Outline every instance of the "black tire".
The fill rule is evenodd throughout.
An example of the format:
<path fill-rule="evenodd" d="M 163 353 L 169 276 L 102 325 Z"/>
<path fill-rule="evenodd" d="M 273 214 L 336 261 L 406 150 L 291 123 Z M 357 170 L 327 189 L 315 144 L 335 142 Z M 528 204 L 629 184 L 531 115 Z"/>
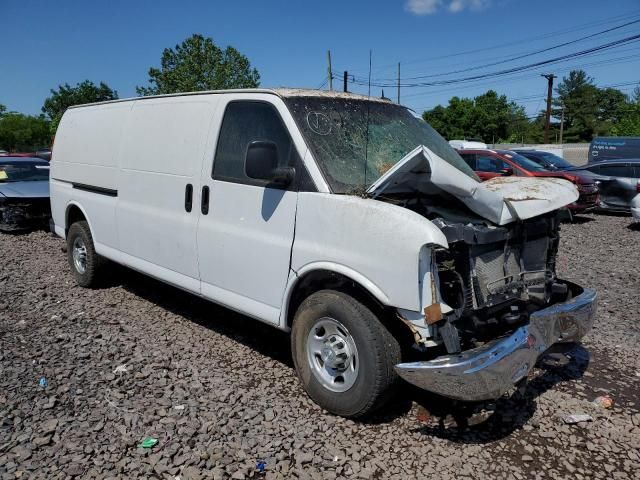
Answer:
<path fill-rule="evenodd" d="M 75 278 L 78 285 L 83 287 L 90 288 L 96 287 L 99 283 L 100 279 L 100 270 L 104 263 L 104 259 L 96 253 L 90 229 L 87 221 L 79 221 L 72 224 L 67 234 L 67 251 L 68 261 Z M 86 253 L 85 266 L 84 271 L 81 271 L 74 260 L 74 245 L 78 239 L 84 245 Z"/>
<path fill-rule="evenodd" d="M 366 416 L 383 406 L 391 396 L 398 379 L 394 366 L 401 360 L 401 350 L 398 342 L 370 309 L 350 296 L 341 292 L 330 290 L 325 290 L 314 293 L 304 300 L 298 309 L 294 317 L 291 340 L 293 358 L 298 376 L 306 392 L 316 403 L 329 412 L 343 417 L 354 418 Z M 313 360 L 308 357 L 307 341 L 312 329 L 327 318 L 336 320 L 345 327 L 357 350 L 358 368 L 355 381 L 348 390 L 339 392 L 333 391 L 326 387 L 318 377 L 318 368 L 313 366 Z"/>

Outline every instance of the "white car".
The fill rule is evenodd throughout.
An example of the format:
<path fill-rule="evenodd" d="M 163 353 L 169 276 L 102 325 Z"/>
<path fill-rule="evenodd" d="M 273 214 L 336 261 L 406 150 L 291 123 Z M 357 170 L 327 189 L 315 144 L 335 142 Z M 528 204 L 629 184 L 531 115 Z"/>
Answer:
<path fill-rule="evenodd" d="M 63 116 L 57 132 L 51 167 L 51 200 L 54 232 L 67 240 L 69 264 L 79 285 L 89 287 L 99 282 L 104 258 L 114 261 L 289 332 L 293 357 L 300 381 L 313 400 L 330 412 L 349 417 L 363 416 L 384 404 L 399 377 L 423 388 L 459 400 L 495 399 L 526 378 L 539 355 L 554 344 L 579 341 L 593 324 L 597 294 L 555 276 L 559 223 L 557 210 L 577 199 L 579 193 L 571 183 L 560 179 L 502 178 L 482 183 L 444 139 L 404 107 L 385 100 L 324 91 L 254 89 L 145 97 L 69 108 Z"/>

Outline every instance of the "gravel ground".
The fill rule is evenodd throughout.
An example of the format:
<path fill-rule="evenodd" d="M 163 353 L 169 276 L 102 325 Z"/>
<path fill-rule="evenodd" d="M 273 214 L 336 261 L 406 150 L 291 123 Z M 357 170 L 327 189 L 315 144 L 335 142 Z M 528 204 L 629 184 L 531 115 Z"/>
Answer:
<path fill-rule="evenodd" d="M 565 362 L 551 359 L 537 368 L 526 390 L 488 405 L 454 405 L 406 387 L 387 410 L 365 424 L 327 415 L 307 398 L 296 379 L 285 334 L 118 266 L 111 270 L 111 284 L 99 290 L 77 288 L 66 264 L 61 241 L 44 232 L 0 237 L 0 478 L 237 478 L 425 478 L 638 478 L 640 470 L 640 347 L 640 274 L 640 230 L 629 228 L 630 218 L 585 215 L 576 224 L 564 226 L 558 270 L 566 277 L 600 291 L 600 309 L 596 325 L 584 347 L 577 347 Z M 566 426 L 560 417 L 578 413 L 590 414 L 594 421 Z M 595 406 L 590 401 L 606 392 L 616 401 L 611 410 Z M 148 436 L 159 440 L 151 450 L 137 446 Z"/>

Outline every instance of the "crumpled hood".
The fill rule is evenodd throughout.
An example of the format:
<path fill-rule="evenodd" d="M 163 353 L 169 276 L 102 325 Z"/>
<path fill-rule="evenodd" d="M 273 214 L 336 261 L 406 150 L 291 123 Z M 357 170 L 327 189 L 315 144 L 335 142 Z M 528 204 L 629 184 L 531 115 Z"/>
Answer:
<path fill-rule="evenodd" d="M 40 181 L 8 182 L 0 182 L 0 197 L 17 198 L 44 198 L 49 197 L 49 181 L 45 180 Z"/>
<path fill-rule="evenodd" d="M 503 225 L 518 220 L 525 220 L 563 207 L 577 200 L 579 195 L 577 188 L 569 181 L 557 178 L 513 177 L 499 177 L 483 182 L 470 177 L 448 163 L 425 146 L 419 146 L 408 154 L 375 182 L 366 190 L 374 199 L 384 191 L 402 190 L 408 188 L 420 191 L 433 192 L 434 186 L 458 198 L 472 211 L 498 225 Z"/>

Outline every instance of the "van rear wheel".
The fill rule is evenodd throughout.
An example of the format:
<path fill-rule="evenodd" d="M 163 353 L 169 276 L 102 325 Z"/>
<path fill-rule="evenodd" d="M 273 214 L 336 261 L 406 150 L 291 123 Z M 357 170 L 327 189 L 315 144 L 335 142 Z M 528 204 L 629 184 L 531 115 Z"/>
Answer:
<path fill-rule="evenodd" d="M 94 287 L 98 284 L 100 267 L 104 264 L 104 259 L 96 253 L 90 229 L 86 221 L 80 221 L 72 224 L 67 235 L 67 249 L 68 259 L 71 269 L 78 284 L 83 287 Z"/>
<path fill-rule="evenodd" d="M 313 294 L 303 301 L 297 311 L 294 319 L 291 338 L 293 358 L 298 376 L 307 394 L 320 406 L 333 414 L 353 418 L 366 416 L 383 406 L 390 397 L 398 378 L 393 367 L 400 362 L 400 345 L 370 309 L 350 296 L 338 291 L 324 290 Z"/>

